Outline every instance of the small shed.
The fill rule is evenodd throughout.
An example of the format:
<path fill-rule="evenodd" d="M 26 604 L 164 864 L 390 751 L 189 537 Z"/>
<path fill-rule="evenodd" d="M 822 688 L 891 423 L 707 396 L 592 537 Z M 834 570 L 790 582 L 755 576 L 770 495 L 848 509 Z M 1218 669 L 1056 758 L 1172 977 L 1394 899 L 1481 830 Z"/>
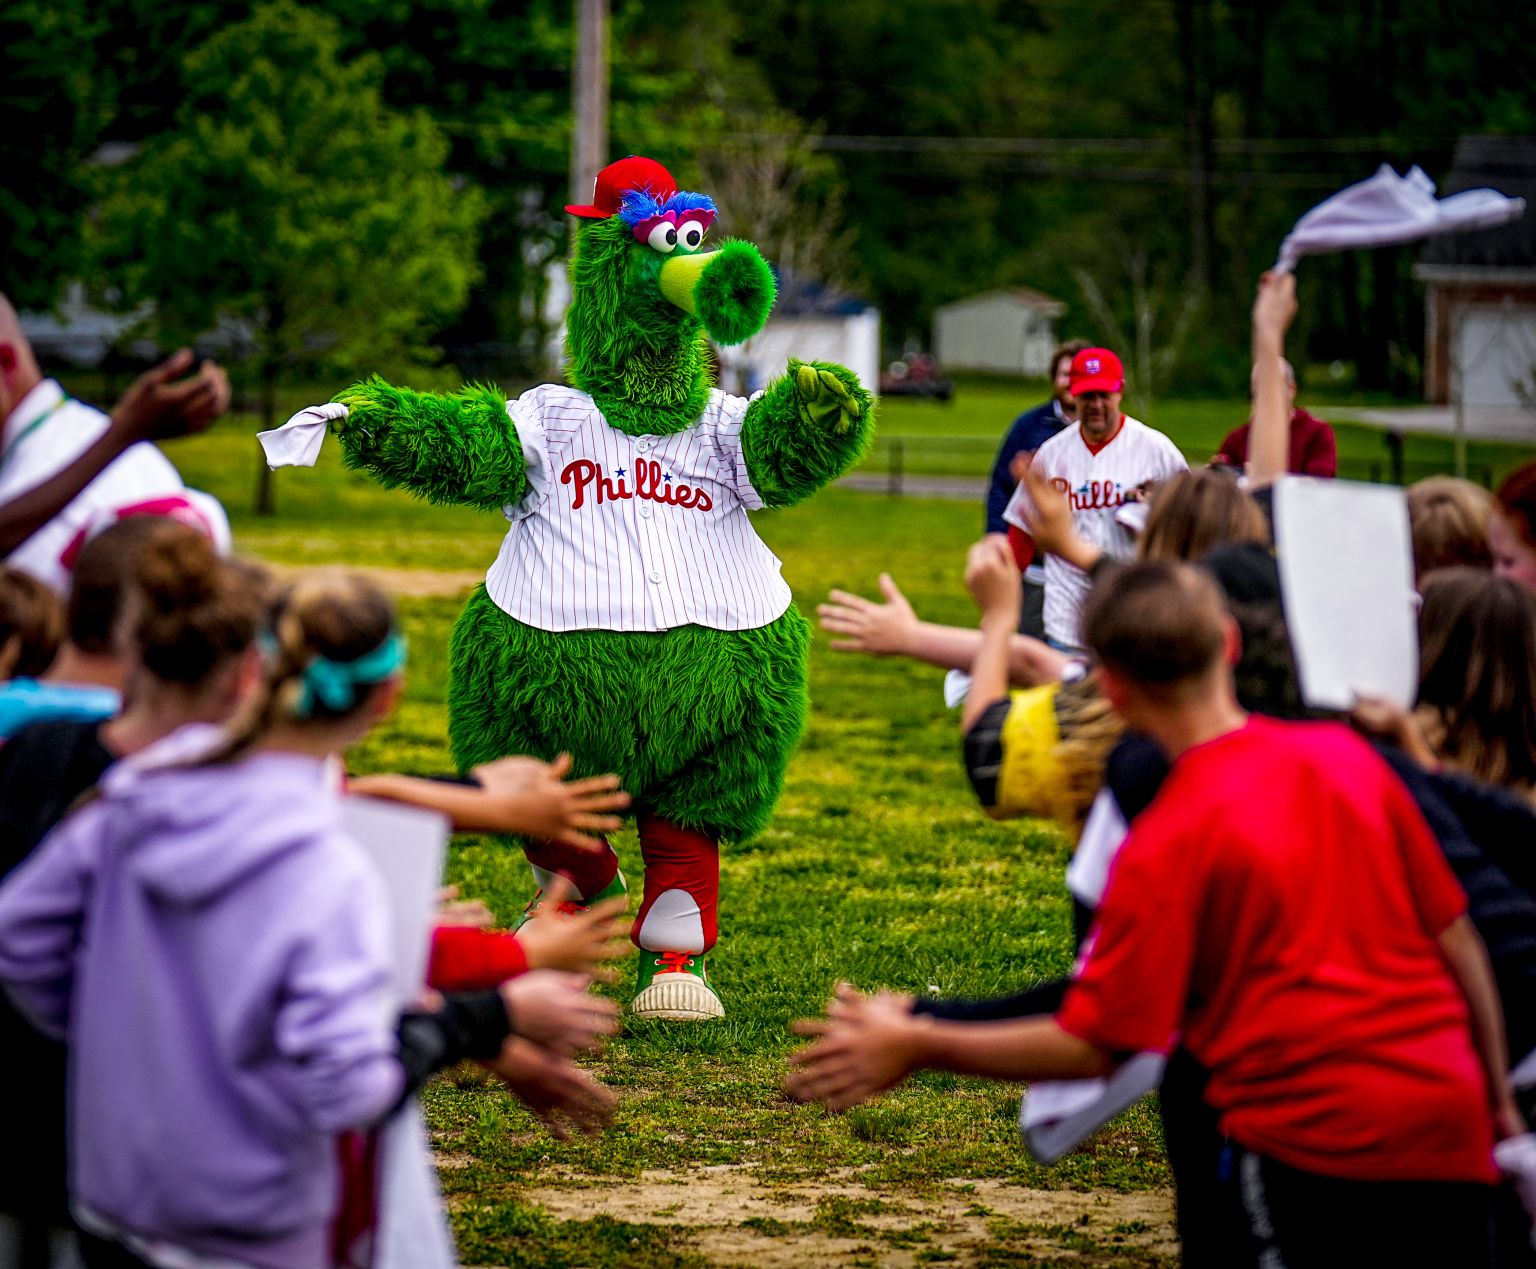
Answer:
<path fill-rule="evenodd" d="M 830 361 L 848 367 L 866 387 L 875 392 L 880 370 L 880 311 L 866 300 L 805 277 L 776 270 L 777 297 L 769 320 L 764 329 L 741 345 L 719 347 L 722 388 L 746 396 L 784 372 L 789 358 Z"/>
<path fill-rule="evenodd" d="M 1057 342 L 1055 323 L 1065 311 L 1065 304 L 1041 292 L 1023 286 L 984 292 L 937 308 L 934 319 L 934 352 L 944 370 L 976 370 L 1039 378 L 1050 376 L 1050 355 Z"/>
<path fill-rule="evenodd" d="M 1439 193 L 1444 196 L 1479 187 L 1526 199 L 1529 209 L 1521 219 L 1495 228 L 1432 238 L 1424 249 L 1414 275 L 1426 284 L 1426 399 L 1448 405 L 1459 396 L 1467 407 L 1508 409 L 1530 403 L 1536 379 L 1536 137 L 1463 137 L 1457 144 L 1451 172 Z"/>

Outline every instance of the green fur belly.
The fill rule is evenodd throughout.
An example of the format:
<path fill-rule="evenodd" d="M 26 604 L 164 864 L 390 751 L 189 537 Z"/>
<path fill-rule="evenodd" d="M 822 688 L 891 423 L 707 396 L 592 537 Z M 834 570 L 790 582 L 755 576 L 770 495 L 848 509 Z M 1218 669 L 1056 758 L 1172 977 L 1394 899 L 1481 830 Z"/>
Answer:
<path fill-rule="evenodd" d="M 808 703 L 805 671 L 810 627 L 793 606 L 768 626 L 742 631 L 721 631 L 690 625 L 659 633 L 598 631 L 548 632 L 519 623 L 496 606 L 481 586 L 455 625 L 451 643 L 450 736 L 455 760 L 465 769 L 507 754 L 526 753 L 548 759 L 565 750 L 573 753 L 576 775 L 617 772 L 637 803 L 654 808 L 676 822 L 738 840 L 755 834 L 766 823 L 782 785 L 784 771 L 804 729 Z"/>

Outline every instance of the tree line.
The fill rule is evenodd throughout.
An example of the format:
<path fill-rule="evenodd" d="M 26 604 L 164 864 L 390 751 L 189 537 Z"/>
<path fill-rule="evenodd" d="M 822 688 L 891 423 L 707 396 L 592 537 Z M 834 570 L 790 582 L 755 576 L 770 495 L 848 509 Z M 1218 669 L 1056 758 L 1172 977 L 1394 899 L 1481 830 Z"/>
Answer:
<path fill-rule="evenodd" d="M 997 285 L 1033 285 L 1072 306 L 1063 330 L 1097 334 L 1108 318 L 1185 332 L 1170 372 L 1185 390 L 1235 390 L 1245 382 L 1244 316 L 1252 285 L 1296 217 L 1319 198 L 1387 162 L 1445 177 L 1458 135 L 1536 132 L 1536 105 L 1519 62 L 1536 35 L 1536 5 L 1475 10 L 1454 0 L 1350 0 L 1324 9 L 1305 0 L 877 0 L 656 3 L 614 0 L 611 42 L 611 153 L 649 153 L 722 203 L 722 230 L 755 239 L 773 257 L 880 304 L 889 344 L 925 338 L 935 306 Z M 572 30 L 570 0 L 354 0 L 164 3 L 147 0 L 12 0 L 0 15 L 8 65 L 0 90 L 0 221 L 7 243 L 0 283 L 23 306 L 53 304 L 65 279 L 84 279 L 101 304 L 149 313 L 167 341 L 207 330 L 211 310 L 243 338 L 268 379 L 331 360 L 356 372 L 446 346 L 503 378 L 538 375 L 545 337 L 541 307 L 548 263 L 564 253 Z M 1417 390 L 1423 312 L 1407 249 L 1308 262 L 1303 338 L 1309 358 L 1352 362 L 1363 388 Z"/>

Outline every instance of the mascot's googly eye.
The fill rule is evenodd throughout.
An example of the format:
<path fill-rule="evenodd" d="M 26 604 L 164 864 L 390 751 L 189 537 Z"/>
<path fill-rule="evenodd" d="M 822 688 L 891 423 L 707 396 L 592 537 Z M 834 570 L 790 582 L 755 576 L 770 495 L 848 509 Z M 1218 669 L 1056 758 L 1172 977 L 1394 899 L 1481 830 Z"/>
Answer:
<path fill-rule="evenodd" d="M 671 253 L 678 244 L 679 239 L 677 226 L 668 221 L 661 221 L 651 228 L 646 240 L 649 246 L 662 253 Z"/>
<path fill-rule="evenodd" d="M 682 222 L 678 227 L 677 237 L 679 247 L 686 251 L 694 251 L 701 245 L 707 229 L 707 224 L 695 219 L 690 219 Z"/>

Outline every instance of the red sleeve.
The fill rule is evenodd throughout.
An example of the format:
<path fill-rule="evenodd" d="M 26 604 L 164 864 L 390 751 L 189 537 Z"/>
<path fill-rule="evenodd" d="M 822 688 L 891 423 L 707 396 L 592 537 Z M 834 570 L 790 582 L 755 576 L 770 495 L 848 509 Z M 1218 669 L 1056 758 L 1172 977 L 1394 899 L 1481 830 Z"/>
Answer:
<path fill-rule="evenodd" d="M 460 926 L 437 926 L 433 931 L 426 985 L 436 990 L 446 992 L 492 989 L 528 970 L 526 954 L 513 933 Z"/>
<path fill-rule="evenodd" d="M 1320 477 L 1336 477 L 1337 471 L 1336 437 L 1330 425 L 1319 420 L 1313 419 L 1314 426 L 1308 441 L 1305 459 L 1302 468 L 1302 474 Z"/>
<path fill-rule="evenodd" d="M 1225 437 L 1212 461 L 1219 461 L 1229 465 L 1241 467 L 1247 460 L 1247 437 L 1248 425 L 1245 424 L 1233 430 Z"/>
<path fill-rule="evenodd" d="M 1395 776 L 1387 771 L 1385 780 L 1388 812 L 1397 835 L 1400 855 L 1403 861 L 1409 890 L 1423 929 L 1435 939 L 1468 910 L 1467 899 L 1431 830 L 1407 789 Z"/>
<path fill-rule="evenodd" d="M 1032 537 L 1017 526 L 1010 524 L 1008 528 L 1008 541 L 1013 552 L 1016 563 L 1021 572 L 1028 568 L 1034 557 L 1036 548 Z"/>
<path fill-rule="evenodd" d="M 1198 919 L 1186 869 L 1168 867 L 1179 853 L 1158 848 L 1156 842 L 1166 835 L 1149 825 L 1134 830 L 1115 860 L 1090 939 L 1086 959 L 1068 990 L 1056 1022 L 1065 1030 L 1092 1045 L 1110 1052 L 1166 1051 L 1178 1033 L 1189 993 Z"/>

